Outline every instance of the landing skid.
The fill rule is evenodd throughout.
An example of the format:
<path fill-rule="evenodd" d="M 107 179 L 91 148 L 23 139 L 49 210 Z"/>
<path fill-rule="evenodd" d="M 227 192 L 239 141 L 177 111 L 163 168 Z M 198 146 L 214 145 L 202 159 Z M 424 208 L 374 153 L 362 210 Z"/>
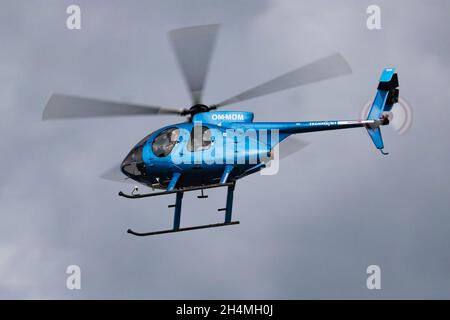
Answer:
<path fill-rule="evenodd" d="M 136 232 L 130 229 L 129 228 L 127 232 L 133 235 L 138 236 L 147 236 L 163 234 L 187 231 L 210 228 L 227 226 L 232 225 L 240 224 L 240 222 L 238 221 L 233 221 L 229 223 L 221 223 L 213 224 L 201 225 L 176 229 L 171 229 L 152 232 L 142 233 Z"/>
<path fill-rule="evenodd" d="M 148 232 L 142 233 L 136 232 L 130 229 L 126 232 L 136 236 L 147 236 L 178 232 L 226 226 L 239 224 L 239 221 L 232 221 L 232 213 L 233 195 L 235 186 L 235 182 L 229 182 L 225 183 L 213 184 L 208 185 L 182 188 L 160 192 L 155 192 L 144 194 L 126 194 L 121 191 L 119 193 L 120 196 L 130 199 L 135 199 L 165 195 L 172 194 L 176 194 L 176 203 L 168 206 L 170 208 L 174 207 L 174 216 L 173 227 L 172 229 Z M 224 223 L 220 223 L 194 226 L 181 228 L 180 225 L 182 200 L 184 193 L 192 191 L 201 190 L 201 195 L 197 198 L 206 198 L 208 197 L 202 193 L 204 189 L 218 188 L 219 187 L 227 187 L 227 194 L 226 207 L 218 209 L 218 211 L 225 211 Z"/>
<path fill-rule="evenodd" d="M 135 199 L 149 197 L 165 195 L 172 194 L 180 192 L 185 192 L 201 190 L 209 189 L 214 188 L 230 186 L 234 186 L 236 182 L 230 182 L 226 183 L 222 183 L 199 186 L 182 188 L 181 188 L 169 191 L 155 192 L 153 192 L 145 194 L 127 194 L 121 191 L 117 194 L 120 196 L 131 199 Z"/>

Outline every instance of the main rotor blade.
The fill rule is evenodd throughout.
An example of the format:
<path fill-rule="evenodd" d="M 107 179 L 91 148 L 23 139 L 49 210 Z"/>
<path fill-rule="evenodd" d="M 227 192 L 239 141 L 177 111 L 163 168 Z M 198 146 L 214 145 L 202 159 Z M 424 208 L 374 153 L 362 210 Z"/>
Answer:
<path fill-rule="evenodd" d="M 106 180 L 119 182 L 136 184 L 136 182 L 123 174 L 120 169 L 120 165 L 116 165 L 103 173 L 100 177 L 101 178 Z"/>
<path fill-rule="evenodd" d="M 42 120 L 57 119 L 82 118 L 97 117 L 127 116 L 138 115 L 148 115 L 167 114 L 182 115 L 180 110 L 164 108 L 155 106 L 148 106 L 136 104 L 118 102 L 114 102 L 97 99 L 88 98 L 66 95 L 54 94 L 49 100 L 45 109 L 44 110 Z"/>
<path fill-rule="evenodd" d="M 351 73 L 351 69 L 349 65 L 343 57 L 338 53 L 336 53 L 301 67 L 295 70 L 280 76 L 237 95 L 231 98 L 225 100 L 213 106 L 218 107 L 246 100 L 273 93 L 312 83 L 345 75 Z"/>
<path fill-rule="evenodd" d="M 169 36 L 179 65 L 182 71 L 191 96 L 193 105 L 201 103 L 202 95 L 209 64 L 215 41 L 219 28 L 218 24 L 208 25 L 184 28 L 170 31 Z"/>
<path fill-rule="evenodd" d="M 305 148 L 310 144 L 309 142 L 294 136 L 290 136 L 279 144 L 279 158 L 282 159 L 286 158 L 296 153 Z"/>

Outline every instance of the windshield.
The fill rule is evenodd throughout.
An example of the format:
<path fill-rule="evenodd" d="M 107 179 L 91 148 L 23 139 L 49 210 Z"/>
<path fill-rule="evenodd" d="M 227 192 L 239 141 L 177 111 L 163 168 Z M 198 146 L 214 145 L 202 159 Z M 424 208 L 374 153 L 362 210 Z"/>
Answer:
<path fill-rule="evenodd" d="M 137 176 L 146 175 L 145 165 L 142 158 L 143 150 L 142 144 L 141 146 L 137 146 L 132 149 L 122 163 L 121 168 L 124 173 L 130 176 L 130 175 L 134 177 Z"/>

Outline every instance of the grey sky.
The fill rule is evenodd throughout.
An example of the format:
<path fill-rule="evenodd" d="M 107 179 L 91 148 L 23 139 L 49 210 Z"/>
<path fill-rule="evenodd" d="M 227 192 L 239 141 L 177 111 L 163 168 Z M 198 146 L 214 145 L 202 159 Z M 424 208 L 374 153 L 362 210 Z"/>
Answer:
<path fill-rule="evenodd" d="M 450 298 L 450 239 L 449 124 L 450 86 L 449 1 L 184 1 L 0 1 L 0 74 L 2 181 L 0 192 L 0 298 L 420 298 Z M 184 107 L 190 100 L 165 34 L 173 28 L 221 22 L 221 29 L 211 66 L 204 100 L 212 104 L 337 50 L 349 61 L 354 74 L 234 105 L 230 109 L 255 111 L 255 121 L 279 121 L 359 118 L 361 108 L 376 92 L 377 79 L 384 66 L 398 67 L 401 94 L 415 109 L 412 130 L 401 136 L 388 127 L 383 130 L 388 157 L 378 154 L 363 129 L 304 135 L 311 144 L 301 152 L 283 161 L 278 176 L 251 176 L 237 184 L 234 215 L 242 225 L 149 238 L 136 238 L 124 233 L 129 227 L 143 231 L 167 227 L 171 222 L 170 197 L 130 201 L 117 197 L 118 190 L 130 190 L 130 185 L 104 181 L 97 176 L 122 160 L 132 146 L 149 132 L 178 119 L 169 116 L 94 120 L 41 122 L 41 113 L 50 95 L 55 92 L 126 101 Z M 207 200 L 196 200 L 194 193 L 185 197 L 182 224 L 217 222 L 223 218 L 215 209 L 224 205 L 224 190 L 215 190 Z M 82 31 L 70 31 L 65 28 L 66 6 L 75 3 L 82 7 Z M 82 291 L 68 291 L 65 286 L 67 265 L 76 264 L 82 268 Z M 382 291 L 366 289 L 366 266 L 377 263 L 382 269 Z M 366 7 L 374 3 L 382 8 L 382 30 L 370 31 L 366 28 Z"/>

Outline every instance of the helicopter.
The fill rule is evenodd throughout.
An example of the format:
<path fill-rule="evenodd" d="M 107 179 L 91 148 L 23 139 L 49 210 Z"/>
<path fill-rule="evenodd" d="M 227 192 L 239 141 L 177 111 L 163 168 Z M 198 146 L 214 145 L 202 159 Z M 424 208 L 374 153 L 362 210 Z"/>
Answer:
<path fill-rule="evenodd" d="M 234 191 L 238 180 L 262 170 L 274 159 L 274 150 L 291 135 L 309 132 L 335 130 L 362 127 L 366 129 L 376 148 L 386 155 L 380 127 L 389 124 L 392 106 L 399 101 L 398 77 L 394 68 L 386 68 L 382 71 L 374 101 L 365 120 L 337 120 L 290 122 L 254 122 L 254 113 L 247 111 L 224 111 L 216 110 L 224 106 L 304 85 L 350 74 L 350 66 L 339 53 L 331 54 L 215 104 L 206 105 L 202 99 L 206 76 L 220 25 L 214 24 L 177 29 L 169 32 L 169 39 L 191 97 L 191 107 L 180 109 L 127 103 L 59 94 L 52 94 L 43 112 L 43 120 L 75 118 L 162 115 L 175 115 L 187 117 L 187 121 L 168 125 L 152 132 L 138 142 L 121 163 L 120 170 L 123 177 L 152 188 L 153 192 L 140 194 L 137 186 L 130 194 L 119 191 L 119 196 L 129 199 L 136 199 L 175 194 L 175 203 L 168 208 L 174 208 L 173 225 L 171 229 L 147 232 L 138 232 L 128 229 L 128 233 L 138 236 L 146 236 L 240 224 L 232 219 L 232 211 Z M 224 212 L 224 222 L 220 223 L 181 227 L 181 209 L 184 192 L 200 191 L 198 198 L 205 199 L 204 189 L 227 187 L 226 206 L 217 210 Z"/>

